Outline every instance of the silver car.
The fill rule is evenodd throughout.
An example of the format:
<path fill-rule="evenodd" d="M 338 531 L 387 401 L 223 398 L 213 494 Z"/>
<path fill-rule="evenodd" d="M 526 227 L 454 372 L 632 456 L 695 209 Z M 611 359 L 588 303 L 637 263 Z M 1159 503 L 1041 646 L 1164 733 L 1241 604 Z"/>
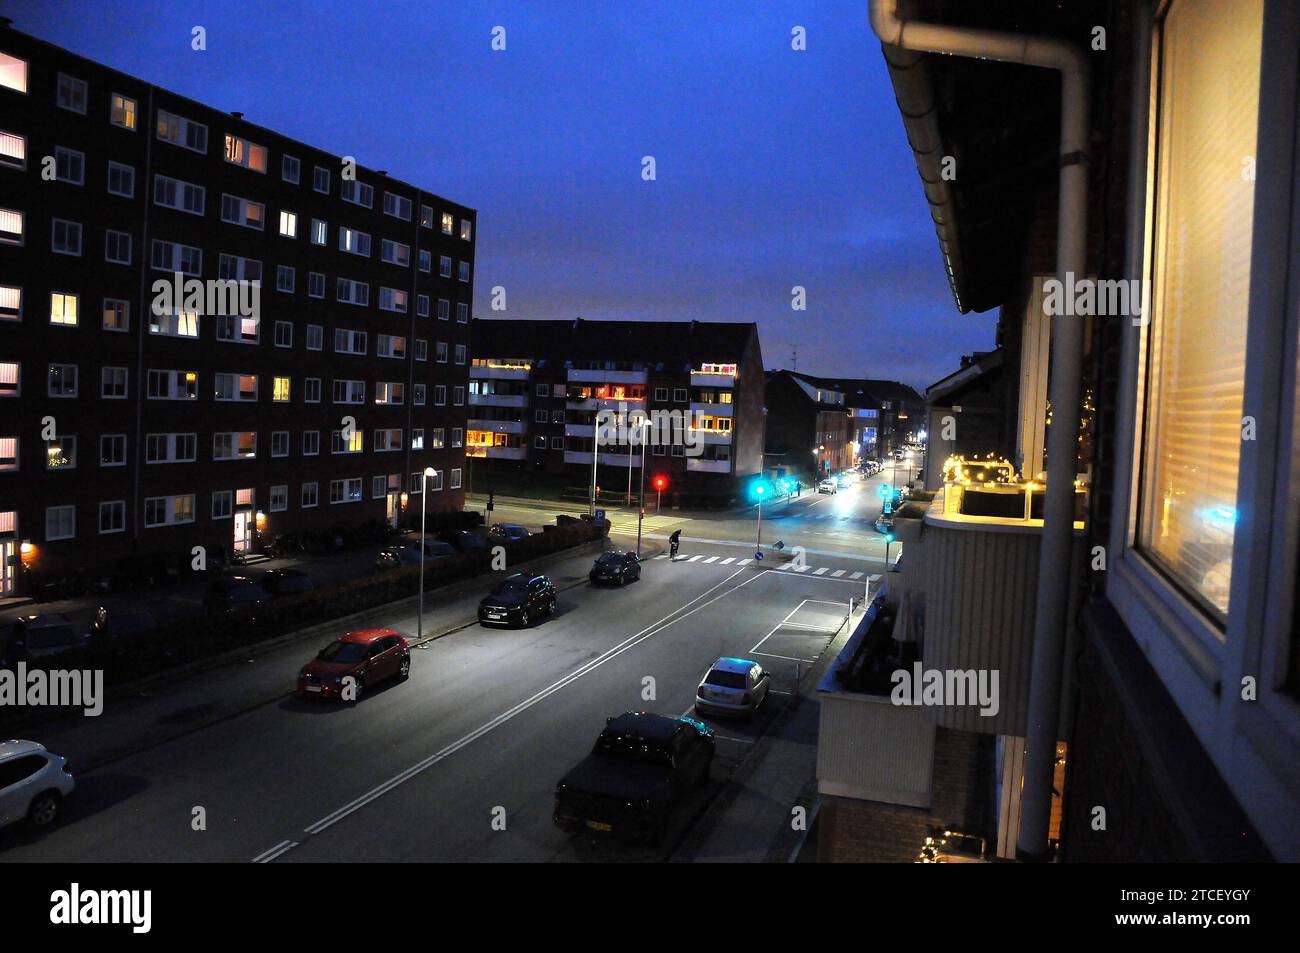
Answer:
<path fill-rule="evenodd" d="M 26 819 L 35 828 L 45 828 L 54 822 L 60 812 L 63 799 L 73 791 L 75 785 L 64 758 L 49 751 L 42 745 L 33 741 L 13 740 L 0 743 L 0 828 Z"/>
<path fill-rule="evenodd" d="M 751 717 L 769 694 L 771 675 L 757 663 L 750 660 L 723 657 L 716 661 L 699 685 L 696 692 L 695 709 L 698 714 L 733 715 Z"/>

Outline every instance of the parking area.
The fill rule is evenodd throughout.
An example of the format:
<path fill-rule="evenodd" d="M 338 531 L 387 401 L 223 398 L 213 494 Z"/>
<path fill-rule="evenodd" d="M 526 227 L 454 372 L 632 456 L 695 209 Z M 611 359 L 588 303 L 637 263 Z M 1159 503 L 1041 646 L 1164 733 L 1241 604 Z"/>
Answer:
<path fill-rule="evenodd" d="M 848 614 L 848 603 L 816 599 L 803 599 L 783 620 L 765 634 L 750 650 L 751 655 L 807 664 L 816 660 L 840 628 Z"/>

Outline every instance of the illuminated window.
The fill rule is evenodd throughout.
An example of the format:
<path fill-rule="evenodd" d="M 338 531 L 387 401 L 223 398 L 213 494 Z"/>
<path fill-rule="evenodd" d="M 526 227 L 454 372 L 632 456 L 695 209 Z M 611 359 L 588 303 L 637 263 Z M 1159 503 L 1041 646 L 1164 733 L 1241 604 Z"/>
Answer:
<path fill-rule="evenodd" d="M 0 165 L 4 165 L 19 169 L 26 169 L 26 138 L 18 134 L 0 130 Z"/>
<path fill-rule="evenodd" d="M 0 86 L 23 93 L 27 93 L 27 79 L 28 65 L 26 61 L 0 51 Z"/>
<path fill-rule="evenodd" d="M 55 325 L 74 326 L 78 325 L 79 299 L 78 295 L 65 293 L 53 292 L 51 298 L 50 323 Z"/>
<path fill-rule="evenodd" d="M 272 398 L 273 402 L 286 402 L 290 401 L 291 385 L 291 379 L 288 377 L 273 377 L 273 393 Z"/>
<path fill-rule="evenodd" d="M 114 92 L 110 99 L 110 122 L 114 125 L 133 131 L 137 128 L 137 104 L 136 100 Z"/>
<path fill-rule="evenodd" d="M 460 224 L 460 237 L 462 240 L 469 241 L 472 237 L 472 225 L 469 219 L 461 219 Z"/>
<path fill-rule="evenodd" d="M 281 210 L 279 217 L 279 234 L 283 237 L 296 238 L 297 217 L 296 213 L 284 210 Z"/>
<path fill-rule="evenodd" d="M 247 168 L 260 173 L 265 173 L 267 166 L 267 151 L 265 147 L 253 143 L 241 137 L 228 134 L 225 137 L 225 158 L 227 162 Z"/>
<path fill-rule="evenodd" d="M 335 454 L 354 454 L 361 453 L 364 448 L 364 432 L 359 429 L 353 429 L 349 435 L 340 430 L 331 431 L 331 452 Z"/>
<path fill-rule="evenodd" d="M 263 230 L 265 223 L 265 204 L 227 194 L 222 195 L 222 212 L 221 216 L 223 221 L 258 230 Z"/>
<path fill-rule="evenodd" d="M 453 234 L 455 222 L 455 216 L 449 212 L 443 212 L 441 219 L 442 233 L 448 235 Z"/>
<path fill-rule="evenodd" d="M 77 436 L 62 435 L 52 440 L 46 441 L 46 470 L 54 470 L 75 469 L 77 460 Z"/>
<path fill-rule="evenodd" d="M 196 339 L 198 336 L 198 312 L 174 312 L 166 314 L 157 314 L 150 310 L 149 334 Z"/>
<path fill-rule="evenodd" d="M 0 398 L 19 396 L 21 391 L 21 369 L 20 364 L 13 362 L 0 362 Z"/>
<path fill-rule="evenodd" d="M 7 244 L 20 245 L 24 244 L 24 215 L 22 211 L 0 208 L 0 243 Z"/>
<path fill-rule="evenodd" d="M 205 154 L 207 150 L 207 126 L 163 110 L 157 110 L 157 138 L 190 150 Z"/>
<path fill-rule="evenodd" d="M 1256 199 L 1253 178 L 1239 174 L 1242 158 L 1256 153 L 1263 18 L 1263 2 L 1228 4 L 1174 2 L 1160 27 L 1158 61 L 1162 74 L 1153 116 L 1156 187 L 1152 200 L 1151 315 L 1146 328 L 1148 363 L 1137 543 L 1154 564 L 1216 620 L 1227 620 L 1233 555 L 1246 369 L 1247 305 L 1250 296 L 1253 212 Z"/>

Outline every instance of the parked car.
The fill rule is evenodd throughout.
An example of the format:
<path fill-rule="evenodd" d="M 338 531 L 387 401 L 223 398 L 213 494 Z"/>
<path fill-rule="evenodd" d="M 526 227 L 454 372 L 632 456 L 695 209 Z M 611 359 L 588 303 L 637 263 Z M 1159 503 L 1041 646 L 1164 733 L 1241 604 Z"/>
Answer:
<path fill-rule="evenodd" d="M 771 684 L 770 674 L 754 661 L 745 659 L 722 657 L 717 660 L 697 687 L 695 703 L 695 711 L 702 715 L 737 715 L 750 718 L 767 698 Z"/>
<path fill-rule="evenodd" d="M 480 530 L 459 530 L 445 532 L 439 535 L 439 540 L 449 544 L 458 551 L 463 552 L 486 548 L 490 545 L 488 537 Z"/>
<path fill-rule="evenodd" d="M 639 580 L 641 573 L 641 562 L 635 553 L 611 551 L 603 553 L 598 557 L 589 573 L 589 579 L 592 584 L 612 582 L 621 586 L 631 581 Z"/>
<path fill-rule="evenodd" d="M 64 800 L 75 789 L 75 781 L 64 758 L 49 751 L 40 743 L 24 740 L 0 741 L 0 828 L 26 819 L 36 829 L 48 828 L 58 817 Z"/>
<path fill-rule="evenodd" d="M 4 661 L 7 666 L 15 666 L 19 661 L 28 662 L 86 647 L 92 639 L 92 629 L 90 625 L 76 622 L 65 615 L 50 613 L 24 615 L 14 622 L 5 641 Z"/>
<path fill-rule="evenodd" d="M 494 539 L 513 541 L 528 538 L 531 534 L 529 530 L 521 524 L 507 523 L 497 523 L 492 526 L 489 533 Z"/>
<path fill-rule="evenodd" d="M 384 548 L 377 555 L 375 564 L 377 571 L 420 564 L 420 544 L 416 543 L 392 545 Z M 424 549 L 426 563 L 446 559 L 458 555 L 458 551 L 449 543 L 439 540 L 427 540 Z"/>
<path fill-rule="evenodd" d="M 407 679 L 410 671 L 410 649 L 407 640 L 393 629 L 370 629 L 348 633 L 323 648 L 312 661 L 302 668 L 298 677 L 296 693 L 301 696 L 339 699 L 343 697 L 346 677 L 354 678 L 355 693 L 351 700 L 358 701 L 364 690 L 391 678 Z"/>
<path fill-rule="evenodd" d="M 853 480 L 852 474 L 846 471 L 839 474 L 836 478 L 838 488 L 847 488 Z"/>
<path fill-rule="evenodd" d="M 838 488 L 837 481 L 832 478 L 827 478 L 820 481 L 817 486 L 818 493 L 836 494 Z"/>
<path fill-rule="evenodd" d="M 556 605 L 556 589 L 550 579 L 543 575 L 531 575 L 523 573 L 514 573 L 501 580 L 488 596 L 481 600 L 478 610 L 478 621 L 484 625 L 517 625 L 524 628 L 528 627 L 532 620 L 544 615 L 553 615 Z"/>
<path fill-rule="evenodd" d="M 893 532 L 893 514 L 882 514 L 874 521 L 874 527 L 876 531 L 882 534 L 888 534 Z"/>
<path fill-rule="evenodd" d="M 259 584 L 273 597 L 279 597 L 313 591 L 316 587 L 314 580 L 306 573 L 300 570 L 292 569 L 283 569 L 279 570 L 268 570 L 262 573 Z"/>
<path fill-rule="evenodd" d="M 240 614 L 254 615 L 270 601 L 270 594 L 249 577 L 242 575 L 235 575 L 216 579 L 210 584 L 204 600 L 204 608 L 210 616 L 228 616 Z"/>
<path fill-rule="evenodd" d="M 714 753 L 713 729 L 689 717 L 674 718 L 642 711 L 626 713 L 608 720 L 591 753 L 557 782 L 553 820 L 562 829 L 570 832 L 582 829 L 630 837 L 645 837 L 655 844 L 663 842 L 673 810 L 694 787 L 707 785 Z"/>

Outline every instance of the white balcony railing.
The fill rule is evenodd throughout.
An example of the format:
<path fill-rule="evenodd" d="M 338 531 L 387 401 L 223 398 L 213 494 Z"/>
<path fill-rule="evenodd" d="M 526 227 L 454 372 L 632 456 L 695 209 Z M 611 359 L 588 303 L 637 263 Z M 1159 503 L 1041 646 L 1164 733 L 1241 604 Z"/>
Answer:
<path fill-rule="evenodd" d="M 531 371 L 527 368 L 505 367 L 496 367 L 479 365 L 470 367 L 469 379 L 479 379 L 525 381 L 529 379 Z"/>
<path fill-rule="evenodd" d="M 728 460 L 712 460 L 701 458 L 693 458 L 687 457 L 686 467 L 688 471 L 695 472 L 720 473 L 730 473 L 732 461 Z"/>
<path fill-rule="evenodd" d="M 601 383 L 624 384 L 645 384 L 647 380 L 647 371 L 592 370 L 570 369 L 567 373 L 567 380 L 571 383 Z"/>
<path fill-rule="evenodd" d="M 528 399 L 525 395 L 493 394 L 469 394 L 469 406 L 486 406 L 520 408 L 527 406 Z"/>
<path fill-rule="evenodd" d="M 496 433 L 521 434 L 526 433 L 527 425 L 521 421 L 507 421 L 476 419 L 470 418 L 467 422 L 467 429 Z"/>
<path fill-rule="evenodd" d="M 710 402 L 701 402 L 697 401 L 690 404 L 690 410 L 696 414 L 718 417 L 733 417 L 733 404 L 728 403 Z"/>

